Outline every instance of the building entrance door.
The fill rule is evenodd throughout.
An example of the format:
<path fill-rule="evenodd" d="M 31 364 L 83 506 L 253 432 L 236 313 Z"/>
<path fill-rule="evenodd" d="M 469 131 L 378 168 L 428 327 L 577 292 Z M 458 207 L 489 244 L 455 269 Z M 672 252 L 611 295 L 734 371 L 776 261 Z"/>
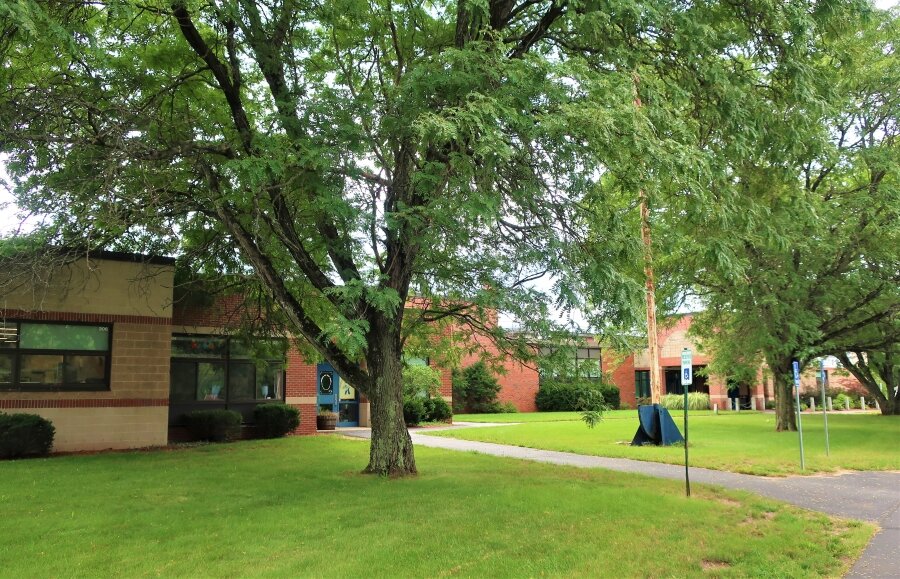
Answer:
<path fill-rule="evenodd" d="M 317 390 L 317 404 L 319 410 L 328 410 L 338 413 L 337 426 L 346 427 L 359 425 L 359 397 L 355 388 L 341 379 L 330 364 L 320 362 L 317 366 L 318 385 Z"/>

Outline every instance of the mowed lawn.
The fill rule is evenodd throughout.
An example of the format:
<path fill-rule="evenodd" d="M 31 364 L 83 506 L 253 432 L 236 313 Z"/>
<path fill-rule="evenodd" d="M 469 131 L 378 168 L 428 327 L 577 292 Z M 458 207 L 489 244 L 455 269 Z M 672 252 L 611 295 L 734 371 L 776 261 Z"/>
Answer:
<path fill-rule="evenodd" d="M 633 447 L 629 445 L 638 427 L 637 410 L 613 411 L 593 430 L 587 428 L 576 413 L 547 413 L 549 420 L 541 421 L 542 413 L 535 413 L 457 416 L 455 420 L 460 421 L 478 416 L 477 420 L 486 422 L 515 421 L 517 417 L 525 423 L 516 425 L 438 432 L 433 433 L 441 436 L 592 455 L 681 464 L 684 459 L 684 447 Z M 754 412 L 712 414 L 692 411 L 689 418 L 690 465 L 751 474 L 770 475 L 800 474 L 798 433 L 794 432 L 775 432 L 775 414 Z M 846 470 L 900 470 L 900 417 L 874 414 L 828 414 L 831 456 L 826 456 L 822 413 L 802 415 L 806 473 Z M 672 411 L 673 418 L 683 435 L 683 415 L 681 411 Z"/>
<path fill-rule="evenodd" d="M 452 576 L 760 576 L 783 577 L 839 576 L 861 552 L 873 531 L 872 525 L 833 519 L 742 493 L 697 487 L 691 500 L 684 497 L 681 483 L 599 470 L 585 470 L 463 453 L 417 448 L 420 477 L 392 480 L 358 474 L 367 461 L 368 442 L 321 436 L 215 445 L 172 451 L 113 453 L 0 463 L 0 568 L 6 577 L 213 576 L 419 577 Z"/>

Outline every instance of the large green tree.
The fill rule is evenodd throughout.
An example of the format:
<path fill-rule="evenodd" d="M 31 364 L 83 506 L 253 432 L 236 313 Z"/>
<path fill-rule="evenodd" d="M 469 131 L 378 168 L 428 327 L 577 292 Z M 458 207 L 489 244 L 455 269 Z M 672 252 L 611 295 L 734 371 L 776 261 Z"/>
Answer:
<path fill-rule="evenodd" d="M 757 67 L 802 98 L 810 79 L 802 63 L 815 37 L 851 3 L 799 1 L 686 2 L 671 0 L 469 0 L 416 3 L 375 0 L 294 0 L 35 2 L 0 2 L 3 95 L 0 104 L 0 139 L 22 208 L 49 217 L 46 238 L 58 243 L 173 253 L 204 271 L 242 276 L 273 299 L 291 332 L 303 337 L 372 403 L 372 442 L 368 472 L 403 475 L 417 470 L 402 414 L 401 355 L 408 298 L 419 295 L 415 324 L 454 318 L 467 327 L 490 331 L 492 310 L 510 313 L 533 335 L 543 329 L 549 299 L 570 308 L 586 297 L 598 305 L 628 294 L 604 252 L 623 231 L 615 226 L 596 228 L 595 209 L 604 206 L 600 175 L 613 175 L 630 190 L 654 194 L 660 182 L 707 190 L 715 155 L 701 126 L 741 143 L 753 136 L 746 120 L 761 112 L 751 94 Z M 538 291 L 530 281 L 549 277 L 552 291 Z"/>
<path fill-rule="evenodd" d="M 792 366 L 794 359 L 804 366 L 819 356 L 836 355 L 849 362 L 846 352 L 860 352 L 859 376 L 866 374 L 865 359 L 895 365 L 896 344 L 900 339 L 900 153 L 897 147 L 900 74 L 896 52 L 898 35 L 897 18 L 886 12 L 875 12 L 826 36 L 814 62 L 818 99 L 815 108 L 803 111 L 805 120 L 797 125 L 797 105 L 771 102 L 787 129 L 777 126 L 764 127 L 764 136 L 741 162 L 730 164 L 731 185 L 717 194 L 731 199 L 728 213 L 713 206 L 673 219 L 682 204 L 673 203 L 659 220 L 671 226 L 666 268 L 674 285 L 694 291 L 706 308 L 698 317 L 695 329 L 715 355 L 714 371 L 737 376 L 765 361 L 775 380 L 777 430 L 795 430 Z M 884 413 L 896 413 L 894 391 L 878 394 Z M 882 369 L 894 385 L 897 370 Z M 770 154 L 772 144 L 787 147 Z"/>

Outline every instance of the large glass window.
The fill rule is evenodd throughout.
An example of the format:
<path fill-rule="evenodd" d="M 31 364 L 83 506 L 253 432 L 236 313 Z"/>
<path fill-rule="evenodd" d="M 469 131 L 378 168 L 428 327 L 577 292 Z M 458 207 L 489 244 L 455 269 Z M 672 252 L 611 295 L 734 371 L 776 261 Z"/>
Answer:
<path fill-rule="evenodd" d="M 39 322 L 0 322 L 0 388 L 16 390 L 104 390 L 109 388 L 110 326 L 106 325 L 40 323 Z"/>
<path fill-rule="evenodd" d="M 174 403 L 256 403 L 267 400 L 281 400 L 284 396 L 284 361 L 287 345 L 285 340 L 267 339 L 251 342 L 237 338 L 217 336 L 174 336 L 172 340 L 171 389 L 170 399 Z"/>

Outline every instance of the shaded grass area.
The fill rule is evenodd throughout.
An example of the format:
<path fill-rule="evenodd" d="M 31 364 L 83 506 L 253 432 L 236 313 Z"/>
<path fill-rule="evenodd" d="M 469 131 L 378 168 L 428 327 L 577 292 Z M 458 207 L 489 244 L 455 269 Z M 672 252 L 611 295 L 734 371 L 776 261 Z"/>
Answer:
<path fill-rule="evenodd" d="M 794 432 L 775 432 L 775 414 L 750 412 L 714 414 L 691 411 L 689 421 L 690 463 L 694 466 L 744 473 L 766 475 L 800 474 L 798 433 Z M 534 422 L 509 426 L 440 432 L 434 435 L 591 455 L 627 458 L 683 465 L 684 447 L 633 447 L 629 445 L 639 425 L 635 410 L 614 412 L 592 431 L 579 421 L 578 413 L 553 413 L 572 415 L 571 420 L 559 416 L 548 422 Z M 828 414 L 831 456 L 826 456 L 822 414 L 805 414 L 802 418 L 805 451 L 806 473 L 845 470 L 900 470 L 900 417 L 871 414 L 842 415 Z M 683 416 L 681 411 L 673 411 L 672 416 L 683 434 Z M 518 415 L 489 415 L 497 417 Z"/>
<path fill-rule="evenodd" d="M 694 497 L 686 500 L 680 483 L 599 470 L 586 470 L 417 447 L 420 477 L 392 481 L 357 474 L 367 461 L 367 443 L 323 436 L 205 446 L 172 452 L 120 453 L 0 463 L 0 503 L 4 524 L 0 526 L 0 568 L 10 577 L 79 576 L 429 576 L 450 575 L 473 576 L 760 576 L 797 577 L 841 574 L 857 558 L 873 531 L 872 525 L 830 518 L 743 493 L 697 486 Z"/>

